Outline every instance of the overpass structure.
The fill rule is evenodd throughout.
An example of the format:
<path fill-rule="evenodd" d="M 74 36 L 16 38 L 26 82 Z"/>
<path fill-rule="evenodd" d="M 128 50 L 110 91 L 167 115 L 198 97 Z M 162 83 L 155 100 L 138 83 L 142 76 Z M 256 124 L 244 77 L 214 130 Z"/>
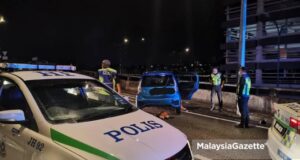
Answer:
<path fill-rule="evenodd" d="M 296 0 L 248 0 L 247 14 L 246 39 L 246 67 L 249 68 L 251 77 L 255 87 L 282 88 L 300 88 L 300 1 Z M 239 65 L 238 55 L 240 31 L 239 25 L 240 23 L 240 12 L 241 8 L 240 1 L 239 0 L 226 4 L 224 12 L 226 18 L 223 24 L 226 39 L 224 44 L 222 46 L 224 53 L 226 64 L 222 67 L 226 72 L 227 78 L 227 82 L 232 84 L 236 83 L 236 76 L 237 68 Z"/>

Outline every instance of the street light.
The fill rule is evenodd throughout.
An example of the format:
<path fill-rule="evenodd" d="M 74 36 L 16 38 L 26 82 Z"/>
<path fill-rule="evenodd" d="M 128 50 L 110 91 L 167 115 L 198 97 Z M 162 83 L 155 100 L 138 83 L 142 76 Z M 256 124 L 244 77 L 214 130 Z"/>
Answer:
<path fill-rule="evenodd" d="M 143 36 L 141 39 L 142 42 L 145 42 L 145 38 Z"/>
<path fill-rule="evenodd" d="M 4 17 L 5 16 L 0 15 L 0 23 L 5 23 L 6 21 Z"/>
<path fill-rule="evenodd" d="M 190 48 L 188 47 L 186 48 L 185 49 L 185 53 L 189 53 L 190 52 Z"/>
<path fill-rule="evenodd" d="M 124 38 L 123 40 L 124 44 L 125 44 L 129 43 L 129 39 L 128 38 Z"/>

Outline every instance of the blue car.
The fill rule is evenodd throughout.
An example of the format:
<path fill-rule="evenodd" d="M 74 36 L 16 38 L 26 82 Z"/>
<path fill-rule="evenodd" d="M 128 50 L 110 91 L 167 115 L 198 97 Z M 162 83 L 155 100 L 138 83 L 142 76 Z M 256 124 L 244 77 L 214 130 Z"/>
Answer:
<path fill-rule="evenodd" d="M 147 72 L 143 74 L 140 83 L 138 91 L 137 100 L 136 105 L 137 103 L 137 107 L 141 108 L 147 106 L 170 106 L 173 108 L 175 108 L 177 113 L 180 113 L 182 96 L 180 90 L 180 83 L 178 80 L 179 78 L 174 73 L 165 71 L 154 71 L 152 72 Z M 196 78 L 190 78 L 193 80 L 197 80 L 191 82 L 192 89 L 188 89 L 190 92 L 187 91 L 188 93 L 188 97 L 192 97 L 190 95 L 198 89 L 199 85 L 199 80 L 198 76 L 192 75 L 192 77 L 198 77 Z M 186 80 L 185 82 L 184 80 L 184 84 L 187 84 Z M 186 86 L 188 85 L 184 85 L 182 86 Z M 185 92 L 186 90 L 187 88 L 185 88 Z M 186 75 L 185 78 L 186 79 Z"/>
<path fill-rule="evenodd" d="M 179 89 L 181 96 L 181 98 L 186 100 L 190 100 L 195 92 L 199 89 L 199 82 L 200 84 L 199 75 L 196 73 L 186 73 L 182 74 L 178 74 L 177 73 L 176 78 L 178 82 Z"/>

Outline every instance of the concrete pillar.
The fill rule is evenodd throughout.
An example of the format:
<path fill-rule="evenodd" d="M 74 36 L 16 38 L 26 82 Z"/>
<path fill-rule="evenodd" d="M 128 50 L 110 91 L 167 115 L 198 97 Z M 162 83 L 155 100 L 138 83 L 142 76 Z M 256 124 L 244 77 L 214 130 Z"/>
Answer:
<path fill-rule="evenodd" d="M 263 47 L 259 45 L 259 46 L 256 47 L 256 61 L 257 65 L 255 73 L 255 85 L 257 86 L 261 86 L 263 84 L 262 75 L 262 69 L 261 69 L 259 64 L 263 59 L 262 52 L 263 54 Z"/>
<path fill-rule="evenodd" d="M 257 86 L 261 86 L 263 85 L 262 74 L 262 69 L 260 67 L 259 63 L 263 61 L 263 48 L 258 42 L 258 46 L 256 48 L 256 60 L 257 66 L 256 64 L 255 79 L 255 85 Z M 265 30 L 264 26 L 264 22 L 263 21 L 259 21 L 257 22 L 256 33 L 256 38 L 258 41 L 264 37 L 264 30 Z M 264 0 L 257 0 L 257 15 L 260 15 L 264 13 Z"/>
<path fill-rule="evenodd" d="M 229 11 L 230 7 L 228 5 L 226 8 L 226 20 L 229 21 L 230 19 L 230 13 L 229 15 L 230 12 Z"/>
<path fill-rule="evenodd" d="M 263 38 L 264 34 L 264 29 L 265 31 L 264 26 L 264 22 L 260 21 L 257 22 L 256 35 L 257 39 L 259 39 Z M 258 0 L 257 3 L 257 15 L 260 15 L 264 13 L 264 0 Z"/>
<path fill-rule="evenodd" d="M 257 21 L 256 32 L 256 39 L 258 39 L 258 40 L 263 38 L 264 34 L 265 27 L 264 26 L 264 22 L 259 21 L 258 23 Z"/>
<path fill-rule="evenodd" d="M 258 63 L 262 61 L 263 61 L 264 57 L 263 59 L 263 47 L 261 45 L 257 45 L 259 46 L 256 46 L 256 60 L 254 60 Z"/>
<path fill-rule="evenodd" d="M 262 70 L 259 68 L 257 68 L 255 74 L 255 86 L 262 86 L 263 83 L 262 78 Z"/>
<path fill-rule="evenodd" d="M 264 11 L 264 0 L 257 0 L 257 14 L 262 14 Z"/>

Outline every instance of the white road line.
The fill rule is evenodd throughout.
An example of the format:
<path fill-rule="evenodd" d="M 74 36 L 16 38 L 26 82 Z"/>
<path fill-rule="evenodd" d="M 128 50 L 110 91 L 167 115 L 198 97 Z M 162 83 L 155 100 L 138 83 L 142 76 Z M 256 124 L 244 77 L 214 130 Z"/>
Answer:
<path fill-rule="evenodd" d="M 183 112 L 185 113 L 198 116 L 209 118 L 219 120 L 228 122 L 237 124 L 241 123 L 239 121 L 231 120 L 223 118 L 211 116 L 198 113 L 191 112 L 185 111 Z M 256 125 L 253 126 L 257 128 L 268 129 L 268 127 L 267 127 Z"/>
<path fill-rule="evenodd" d="M 228 119 L 216 117 L 202 114 L 193 112 L 190 112 L 184 111 L 184 113 L 192 114 L 193 115 L 200 116 L 213 119 L 224 121 L 232 123 L 238 124 L 241 122 L 237 121 Z M 123 95 L 128 96 L 131 101 L 133 101 L 130 103 L 135 103 L 135 98 L 137 97 L 133 96 L 131 95 L 133 94 L 123 93 Z M 254 127 L 264 129 L 268 129 L 268 127 L 261 126 L 257 125 L 254 125 Z"/>
<path fill-rule="evenodd" d="M 195 154 L 197 155 L 194 155 L 194 158 L 202 160 L 212 160 L 208 158 L 200 155 L 199 154 Z"/>

